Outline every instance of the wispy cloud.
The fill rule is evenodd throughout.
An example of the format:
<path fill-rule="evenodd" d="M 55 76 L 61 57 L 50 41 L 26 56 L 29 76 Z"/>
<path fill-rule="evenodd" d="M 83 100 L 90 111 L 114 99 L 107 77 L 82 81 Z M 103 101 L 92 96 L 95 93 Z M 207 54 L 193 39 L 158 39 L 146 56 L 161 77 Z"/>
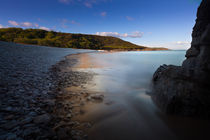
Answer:
<path fill-rule="evenodd" d="M 86 7 L 91 8 L 92 8 L 92 4 L 94 4 L 90 1 L 86 1 L 83 3 Z"/>
<path fill-rule="evenodd" d="M 15 21 L 9 20 L 8 23 L 13 26 L 20 26 L 18 25 L 20 24 Z"/>
<path fill-rule="evenodd" d="M 74 1 L 72 0 L 60 0 L 58 1 L 64 4 L 68 4 Z"/>
<path fill-rule="evenodd" d="M 132 34 L 125 33 L 111 32 L 97 32 L 96 35 L 105 36 L 111 36 L 121 38 L 141 38 L 143 36 L 143 32 L 135 31 L 137 32 L 130 33 Z"/>
<path fill-rule="evenodd" d="M 66 25 L 68 21 L 67 19 L 63 19 L 61 22 L 61 27 L 64 28 L 68 28 L 68 26 Z"/>
<path fill-rule="evenodd" d="M 70 23 L 75 25 L 79 25 L 81 24 L 75 21 L 76 20 L 71 20 Z"/>
<path fill-rule="evenodd" d="M 134 20 L 134 18 L 129 16 L 126 16 L 126 19 L 130 21 Z"/>
<path fill-rule="evenodd" d="M 89 8 L 92 8 L 94 4 L 95 5 L 101 3 L 111 2 L 113 0 L 76 0 L 83 3 L 83 5 L 84 5 Z"/>
<path fill-rule="evenodd" d="M 105 17 L 107 14 L 107 12 L 102 12 L 99 14 L 103 17 Z"/>
<path fill-rule="evenodd" d="M 39 26 L 36 22 L 34 25 L 37 29 Z"/>
<path fill-rule="evenodd" d="M 76 4 L 80 4 L 83 5 L 88 8 L 92 8 L 93 6 L 94 5 L 98 3 L 111 1 L 113 0 L 57 0 L 61 3 L 66 4 L 74 4 L 72 3 Z"/>
<path fill-rule="evenodd" d="M 46 31 L 50 31 L 52 30 L 48 28 L 43 26 L 40 26 L 39 29 L 46 30 Z"/>
<path fill-rule="evenodd" d="M 80 23 L 79 23 L 74 20 L 72 20 L 62 19 L 60 23 L 62 28 L 68 28 L 69 26 L 69 24 L 78 25 L 80 25 Z"/>

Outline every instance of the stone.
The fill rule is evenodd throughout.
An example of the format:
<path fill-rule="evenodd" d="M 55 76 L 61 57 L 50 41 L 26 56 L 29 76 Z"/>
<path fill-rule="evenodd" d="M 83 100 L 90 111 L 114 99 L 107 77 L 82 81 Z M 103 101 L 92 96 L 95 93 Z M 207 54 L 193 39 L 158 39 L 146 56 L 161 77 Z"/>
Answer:
<path fill-rule="evenodd" d="M 40 129 L 35 127 L 32 127 L 25 129 L 23 133 L 24 138 L 25 137 L 29 137 L 37 135 L 40 133 Z"/>
<path fill-rule="evenodd" d="M 6 140 L 16 140 L 17 138 L 16 134 L 10 133 L 8 133 L 7 136 Z"/>
<path fill-rule="evenodd" d="M 20 122 L 15 121 L 17 120 L 13 120 L 9 122 L 2 125 L 0 125 L 0 129 L 1 128 L 8 130 L 12 129 L 20 124 L 18 123 Z"/>
<path fill-rule="evenodd" d="M 71 118 L 72 116 L 69 112 L 66 116 L 67 118 Z"/>
<path fill-rule="evenodd" d="M 45 103 L 49 106 L 55 106 L 55 100 L 51 99 L 52 100 L 46 100 L 46 102 Z"/>
<path fill-rule="evenodd" d="M 103 101 L 104 95 L 100 94 L 95 94 L 91 95 L 86 99 L 90 100 L 94 100 Z"/>
<path fill-rule="evenodd" d="M 64 140 L 69 138 L 67 137 L 69 137 L 66 129 L 65 128 L 61 128 L 57 131 L 57 135 L 60 140 Z"/>
<path fill-rule="evenodd" d="M 3 119 L 10 120 L 14 118 L 14 115 L 9 115 L 7 116 Z"/>
<path fill-rule="evenodd" d="M 40 115 L 36 117 L 35 117 L 33 121 L 35 122 L 33 123 L 40 124 L 48 124 L 50 122 L 51 118 L 52 117 L 48 114 L 43 114 L 41 115 Z"/>
<path fill-rule="evenodd" d="M 79 136 L 73 136 L 73 139 L 76 140 L 84 140 Z"/>
<path fill-rule="evenodd" d="M 109 101 L 105 102 L 106 105 L 110 105 L 114 104 L 114 101 Z"/>
<path fill-rule="evenodd" d="M 90 123 L 84 123 L 84 127 L 89 128 L 93 127 L 92 126 Z"/>
<path fill-rule="evenodd" d="M 12 112 L 13 110 L 14 109 L 10 106 L 9 106 L 5 108 L 5 111 Z"/>
<path fill-rule="evenodd" d="M 193 29 L 192 38 L 191 48 L 186 52 L 186 59 L 181 66 L 164 65 L 159 67 L 156 71 L 153 76 L 152 82 L 153 84 L 151 94 L 153 101 L 165 112 L 169 114 L 173 114 L 177 115 L 186 116 L 206 118 L 210 118 L 210 65 L 210 4 L 210 0 L 203 0 L 198 8 L 197 17 L 196 23 Z"/>
<path fill-rule="evenodd" d="M 32 122 L 33 119 L 30 117 L 28 117 L 24 119 L 20 122 L 21 125 L 28 124 L 28 123 Z"/>
<path fill-rule="evenodd" d="M 0 60 L 0 80 L 0 93 L 5 93 L 0 95 L 0 139 L 6 140 L 9 133 L 10 137 L 7 139 L 14 139 L 15 135 L 17 140 L 26 139 L 38 140 L 39 139 L 54 139 L 53 137 L 45 138 L 49 131 L 49 127 L 53 127 L 48 123 L 51 123 L 51 117 L 58 117 L 54 114 L 46 115 L 45 116 L 46 112 L 51 113 L 50 109 L 53 108 L 54 104 L 55 104 L 53 100 L 57 94 L 53 89 L 57 87 L 61 89 L 64 88 L 57 85 L 57 78 L 61 78 L 51 71 L 51 67 L 61 60 L 65 56 L 71 54 L 82 52 L 88 52 L 88 50 L 77 50 L 67 49 L 52 47 L 35 46 L 31 45 L 25 45 L 8 42 L 0 41 L 0 53 L 1 51 Z M 71 83 L 71 79 L 72 75 L 73 75 L 75 81 L 78 78 L 70 72 L 67 76 L 70 80 L 67 82 Z M 76 60 L 71 61 L 71 63 L 76 63 Z M 25 134 L 28 137 L 24 137 Z M 48 92 L 50 90 L 53 92 Z"/>
<path fill-rule="evenodd" d="M 37 114 L 38 113 L 32 111 L 30 112 L 29 112 L 28 116 L 36 116 Z"/>

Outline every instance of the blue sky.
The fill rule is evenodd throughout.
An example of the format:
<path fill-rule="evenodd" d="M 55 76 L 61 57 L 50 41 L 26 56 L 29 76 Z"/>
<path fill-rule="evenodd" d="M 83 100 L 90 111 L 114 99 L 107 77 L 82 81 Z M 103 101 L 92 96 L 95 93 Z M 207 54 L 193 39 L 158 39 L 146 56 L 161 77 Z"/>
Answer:
<path fill-rule="evenodd" d="M 79 33 L 115 36 L 139 45 L 144 45 L 152 47 L 167 47 L 173 49 L 186 49 L 190 47 L 192 29 L 195 23 L 197 7 L 199 6 L 200 0 L 0 0 L 0 28 L 9 27 L 35 28 L 39 28 L 47 30 L 51 30 L 74 33 Z"/>

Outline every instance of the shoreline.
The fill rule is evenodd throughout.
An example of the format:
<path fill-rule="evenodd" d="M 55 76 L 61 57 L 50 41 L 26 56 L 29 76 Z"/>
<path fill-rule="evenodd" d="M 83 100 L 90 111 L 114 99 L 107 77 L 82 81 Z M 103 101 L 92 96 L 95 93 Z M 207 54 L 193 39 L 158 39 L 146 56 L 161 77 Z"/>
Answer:
<path fill-rule="evenodd" d="M 73 70 L 73 66 L 78 64 L 80 55 L 83 55 L 87 53 L 83 53 L 81 54 L 70 55 L 66 56 L 64 60 L 59 62 L 51 68 L 51 72 L 54 80 L 55 80 L 54 86 L 51 92 L 54 93 L 54 102 L 55 100 L 54 111 L 50 115 L 54 116 L 53 121 L 54 122 L 53 131 L 55 132 L 58 139 L 69 139 L 71 138 L 76 140 L 79 139 L 87 139 L 88 135 L 84 132 L 88 129 L 93 125 L 89 122 L 82 122 L 78 121 L 77 116 L 86 113 L 82 109 L 82 107 L 86 105 L 86 103 L 93 99 L 90 99 L 95 93 L 86 90 L 85 86 L 88 82 L 92 80 L 94 73 L 82 72 L 77 71 Z M 101 102 L 103 97 L 101 99 L 97 99 L 95 100 Z"/>
<path fill-rule="evenodd" d="M 100 51 L 113 52 L 127 52 L 136 51 L 140 52 L 149 51 L 172 51 L 169 49 L 164 49 L 154 48 L 151 48 L 147 49 L 120 49 L 106 50 L 97 50 Z"/>
<path fill-rule="evenodd" d="M 138 124 L 139 130 L 149 134 L 146 136 L 150 137 L 150 130 L 146 130 L 142 129 L 141 118 L 145 115 L 150 118 L 145 121 L 143 126 L 147 127 L 150 122 L 154 122 L 154 127 L 159 128 L 160 125 L 167 125 L 174 129 L 173 121 L 182 122 L 183 118 L 171 118 L 163 115 L 163 118 L 159 116 L 154 117 L 154 114 L 150 112 L 148 104 L 144 104 L 145 98 L 144 94 L 137 96 L 140 92 L 145 92 L 138 88 L 132 92 L 136 95 L 123 95 L 124 91 L 119 90 L 113 83 L 119 83 L 113 79 L 109 79 L 109 76 L 104 79 L 105 74 L 87 69 L 97 68 L 102 69 L 106 67 L 111 57 L 106 58 L 102 57 L 103 53 L 109 53 L 113 56 L 112 52 L 96 52 L 96 54 L 89 54 L 96 51 L 75 51 L 71 49 L 52 48 L 37 46 L 37 48 L 24 45 L 24 46 L 17 44 L 3 43 L 3 48 L 0 41 L 0 49 L 7 51 L 0 56 L 5 61 L 0 61 L 0 71 L 5 73 L 0 77 L 5 79 L 0 82 L 0 92 L 5 93 L 0 95 L 1 100 L 0 107 L 0 139 L 33 139 L 40 140 L 45 139 L 60 140 L 70 139 L 74 140 L 95 139 L 99 139 L 106 136 L 108 140 L 113 136 L 120 137 L 117 132 L 119 129 L 123 129 L 125 134 L 129 138 L 135 134 L 138 139 L 139 132 L 134 132 L 131 124 Z M 97 77 L 103 82 L 109 83 L 107 88 L 114 91 L 115 94 L 120 93 L 114 97 L 110 92 L 104 90 L 97 90 Z M 178 126 L 182 129 L 188 128 L 186 124 L 192 121 L 188 120 L 184 127 Z M 179 130 L 175 129 L 174 131 L 182 135 Z M 109 123 L 102 121 L 106 118 Z M 156 125 L 158 119 L 160 124 Z M 63 53 L 68 54 L 63 57 Z M 110 128 L 114 128 L 112 133 Z M 115 120 L 116 116 L 120 118 Z M 155 134 L 160 135 L 157 131 Z M 138 98 L 142 98 L 141 102 Z M 165 121 L 163 124 L 161 120 Z M 131 116 L 128 114 L 134 114 Z M 136 119 L 138 121 L 132 121 Z M 106 129 L 104 130 L 104 124 Z"/>
<path fill-rule="evenodd" d="M 72 86 L 71 84 L 66 87 L 61 88 L 62 91 L 58 97 L 56 102 L 59 121 L 55 127 L 57 134 L 61 133 L 64 139 L 70 138 L 77 139 L 89 139 L 93 140 L 104 139 L 128 139 L 132 137 L 132 139 L 139 139 L 143 138 L 152 139 L 156 138 L 161 139 L 165 138 L 172 139 L 183 139 L 181 138 L 190 139 L 197 139 L 201 136 L 208 134 L 209 122 L 202 120 L 196 120 L 189 118 L 185 118 L 177 116 L 169 116 L 163 113 L 155 106 L 150 97 L 146 93 L 145 85 L 136 89 L 129 89 L 127 92 L 125 84 L 121 87 L 114 75 L 106 75 L 107 71 L 100 72 L 92 70 L 92 68 L 101 69 L 106 68 L 106 64 L 100 62 L 104 61 L 105 57 L 101 57 L 101 53 L 93 54 L 85 54 L 74 55 L 68 56 L 65 63 L 60 65 L 61 75 L 66 72 L 73 70 L 76 73 L 72 73 L 71 77 L 76 76 L 77 84 Z M 94 94 L 99 94 L 102 98 L 98 101 L 89 101 Z M 77 60 L 76 64 L 68 70 L 69 65 L 68 62 L 74 62 L 70 60 Z M 88 79 L 83 79 L 90 74 L 94 74 Z M 153 135 L 151 135 L 151 129 L 154 129 Z M 103 84 L 102 89 L 98 84 Z M 108 60 L 110 60 L 110 55 L 107 56 Z M 192 123 L 195 125 L 190 126 L 188 125 Z M 135 124 L 135 129 L 133 129 L 133 124 Z M 122 134 L 118 133 L 121 129 Z M 88 72 L 96 72 L 96 74 Z M 118 83 L 117 86 L 113 83 Z M 77 78 L 79 74 L 81 77 Z M 97 83 L 98 80 L 102 82 Z M 196 133 L 192 135 L 196 130 Z M 116 67 L 111 68 L 115 69 Z"/>
<path fill-rule="evenodd" d="M 153 47 L 155 48 L 150 47 L 146 48 L 134 49 L 92 49 L 80 48 L 82 49 L 78 48 L 67 48 L 63 47 L 47 46 L 43 46 L 43 47 L 58 48 L 68 49 L 79 50 L 85 50 L 100 51 L 115 52 L 119 52 L 123 51 L 127 52 L 128 51 L 171 51 L 171 49 L 158 47 L 157 48 Z M 35 46 L 39 46 L 41 45 L 33 44 L 21 43 L 11 42 L 1 41 L 0 39 L 0 42 L 10 43 L 22 45 L 27 46 L 32 46 L 37 47 Z"/>
<path fill-rule="evenodd" d="M 25 45 L 15 43 L 11 43 L 5 42 L 0 41 L 0 48 L 2 53 L 0 57 L 2 61 L 0 61 L 1 65 L 1 79 L 5 79 L 0 81 L 0 92 L 5 94 L 0 95 L 1 100 L 0 113 L 0 135 L 2 139 L 6 139 L 11 137 L 16 139 L 20 138 L 40 139 L 49 138 L 56 139 L 58 134 L 54 132 L 52 128 L 58 124 L 53 124 L 53 120 L 55 116 L 51 114 L 54 110 L 55 104 L 56 106 L 55 94 L 53 90 L 53 85 L 57 84 L 53 78 L 51 68 L 56 65 L 64 63 L 67 57 L 76 56 L 73 54 L 77 54 L 95 52 L 95 50 L 84 50 L 64 48 L 48 47 L 43 46 Z M 88 74 L 77 72 L 72 72 L 72 77 L 83 75 L 84 81 Z M 71 84 L 77 85 L 77 78 L 75 78 Z M 76 62 L 76 57 L 72 63 L 75 64 Z M 57 76 L 62 77 L 63 73 Z M 82 82 L 82 77 L 80 82 L 79 80 L 78 83 Z M 86 126 L 90 126 L 89 122 Z"/>
<path fill-rule="evenodd" d="M 56 48 L 39 46 L 23 45 L 14 43 L 0 42 L 0 53 L 1 51 L 0 60 L 0 80 L 0 90 L 0 139 L 21 139 L 34 139 L 38 140 L 47 139 L 57 139 L 57 134 L 53 132 L 54 120 L 53 122 L 54 117 L 53 113 L 55 104 L 55 93 L 52 93 L 52 87 L 55 83 L 52 74 L 49 70 L 52 66 L 65 60 L 63 59 L 66 55 L 87 52 L 91 52 L 91 50 L 77 50 L 61 48 Z"/>

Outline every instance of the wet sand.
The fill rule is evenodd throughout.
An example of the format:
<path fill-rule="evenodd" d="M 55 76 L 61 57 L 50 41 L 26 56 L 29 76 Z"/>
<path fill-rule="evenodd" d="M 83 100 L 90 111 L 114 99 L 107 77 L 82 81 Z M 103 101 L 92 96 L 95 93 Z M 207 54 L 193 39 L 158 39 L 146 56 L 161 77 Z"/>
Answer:
<path fill-rule="evenodd" d="M 136 86 L 131 82 L 136 82 L 135 79 L 131 80 L 129 84 L 122 80 L 122 76 L 126 76 L 124 72 L 111 61 L 113 57 L 117 57 L 117 55 L 111 55 L 107 55 L 81 54 L 77 56 L 79 62 L 73 66 L 73 71 L 95 73 L 91 81 L 90 81 L 82 86 L 90 94 L 95 93 L 104 95 L 103 101 L 89 101 L 85 102 L 84 106 L 79 107 L 82 112 L 71 119 L 73 120 L 83 122 L 91 122 L 91 127 L 87 129 L 80 128 L 88 134 L 88 139 L 93 140 L 126 140 L 130 139 L 135 140 L 165 140 L 172 139 L 170 140 L 203 139 L 210 138 L 210 134 L 208 132 L 210 129 L 210 123 L 206 120 L 199 120 L 174 116 L 169 116 L 162 113 L 153 103 L 149 95 L 145 94 L 148 88 L 149 76 L 145 78 L 144 83 L 141 81 L 143 85 Z M 136 75 L 136 79 L 141 78 L 140 75 Z M 111 73 L 116 70 L 117 73 Z"/>

